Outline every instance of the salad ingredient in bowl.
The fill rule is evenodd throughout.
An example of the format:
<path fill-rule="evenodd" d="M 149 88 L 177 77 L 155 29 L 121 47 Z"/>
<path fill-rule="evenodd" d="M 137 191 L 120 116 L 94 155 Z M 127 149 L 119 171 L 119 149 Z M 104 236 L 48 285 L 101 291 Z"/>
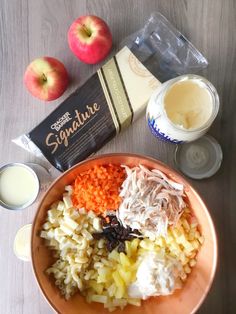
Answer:
<path fill-rule="evenodd" d="M 52 250 L 55 261 L 46 271 L 47 275 L 53 276 L 56 285 L 67 300 L 77 292 L 84 296 L 87 302 L 100 302 L 111 311 L 118 307 L 123 308 L 128 304 L 139 306 L 141 301 L 153 296 L 168 295 L 174 293 L 175 289 L 181 288 L 192 268 L 197 263 L 196 256 L 204 239 L 199 230 L 197 221 L 188 205 L 188 201 L 184 191 L 184 186 L 171 180 L 163 173 L 157 169 L 150 170 L 141 165 L 131 168 L 118 165 L 109 164 L 100 166 L 96 166 L 78 175 L 72 185 L 66 186 L 62 199 L 53 203 L 48 211 L 46 220 L 42 227 L 41 235 L 46 241 L 46 245 Z"/>
<path fill-rule="evenodd" d="M 172 225 L 176 223 L 183 212 L 186 205 L 183 199 L 184 193 L 184 189 L 183 185 L 174 182 L 166 177 L 161 171 L 154 169 L 151 171 L 141 165 L 139 167 L 135 167 L 132 169 L 125 167 L 127 176 L 126 180 L 123 182 L 120 197 L 122 197 L 122 202 L 119 208 L 118 217 L 124 226 L 127 225 L 134 229 L 138 229 L 144 236 L 154 239 L 158 236 L 166 236 L 168 225 Z"/>

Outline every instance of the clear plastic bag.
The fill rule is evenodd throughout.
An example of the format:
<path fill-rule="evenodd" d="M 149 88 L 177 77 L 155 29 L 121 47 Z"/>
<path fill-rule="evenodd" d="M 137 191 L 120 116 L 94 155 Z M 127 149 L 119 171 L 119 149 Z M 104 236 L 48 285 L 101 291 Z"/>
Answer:
<path fill-rule="evenodd" d="M 196 72 L 206 67 L 208 63 L 204 57 L 179 31 L 175 29 L 167 19 L 159 13 L 153 13 L 150 17 L 145 25 L 142 29 L 126 38 L 121 44 L 120 48 L 127 46 L 136 57 L 139 64 L 142 63 L 161 83 L 179 75 Z M 68 158 L 62 161 L 62 158 L 57 151 L 54 155 L 45 144 L 44 132 L 51 132 L 51 124 L 57 118 L 65 115 L 65 108 L 68 112 L 66 114 L 69 115 L 71 110 L 77 106 L 81 108 L 86 105 L 80 102 L 85 98 L 89 98 L 88 94 L 90 90 L 94 90 L 98 87 L 99 81 L 96 72 L 84 85 L 89 87 L 80 87 L 61 104 L 43 121 L 31 131 L 13 140 L 17 144 L 32 153 L 38 157 L 44 157 L 58 170 L 63 171 L 91 155 L 108 142 L 116 134 L 113 123 L 110 118 L 107 125 L 99 121 L 99 129 L 102 125 L 102 130 L 98 135 L 90 129 L 82 128 L 84 133 L 78 133 L 73 139 L 68 141 L 67 146 L 62 152 Z M 94 99 L 90 99 L 90 103 L 96 103 L 98 96 L 95 92 Z M 104 111 L 102 117 L 108 115 L 108 111 Z M 60 143 L 51 143 L 47 146 L 58 145 Z M 88 140 L 82 140 L 87 133 Z M 108 103 L 102 103 L 105 109 Z M 104 94 L 101 91 L 100 96 Z M 62 131 L 65 127 L 63 124 Z M 145 108 L 145 102 L 143 108 Z"/>
<path fill-rule="evenodd" d="M 207 67 L 208 63 L 206 59 L 192 44 L 189 40 L 185 38 L 183 34 L 176 29 L 163 15 L 158 12 L 152 14 L 145 25 L 142 29 L 126 38 L 121 44 L 121 48 L 126 45 L 153 75 L 157 77 L 162 82 L 166 81 L 179 75 L 190 73 L 195 73 Z"/>

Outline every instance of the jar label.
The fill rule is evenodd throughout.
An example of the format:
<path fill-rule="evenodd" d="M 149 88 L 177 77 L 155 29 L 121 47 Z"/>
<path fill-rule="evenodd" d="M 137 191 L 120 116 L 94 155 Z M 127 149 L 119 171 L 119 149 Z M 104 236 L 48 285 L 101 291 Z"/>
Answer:
<path fill-rule="evenodd" d="M 150 129 L 152 134 L 156 137 L 164 141 L 173 143 L 178 144 L 180 144 L 184 142 L 173 138 L 161 131 L 159 127 L 158 126 L 157 119 L 153 118 L 154 117 L 150 118 L 150 116 L 148 116 L 147 121 L 148 121 L 148 125 Z"/>

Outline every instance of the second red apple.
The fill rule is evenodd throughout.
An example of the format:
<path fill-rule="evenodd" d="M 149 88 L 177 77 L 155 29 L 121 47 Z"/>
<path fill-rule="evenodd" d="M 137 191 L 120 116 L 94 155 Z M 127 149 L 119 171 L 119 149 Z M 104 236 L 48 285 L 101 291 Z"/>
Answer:
<path fill-rule="evenodd" d="M 90 64 L 94 64 L 99 62 L 103 60 L 107 56 L 111 49 L 112 45 L 112 36 L 109 28 L 105 21 L 100 18 L 96 16 L 89 15 L 80 17 L 74 21 L 70 27 L 68 34 L 68 40 L 69 46 L 73 53 L 83 62 Z"/>

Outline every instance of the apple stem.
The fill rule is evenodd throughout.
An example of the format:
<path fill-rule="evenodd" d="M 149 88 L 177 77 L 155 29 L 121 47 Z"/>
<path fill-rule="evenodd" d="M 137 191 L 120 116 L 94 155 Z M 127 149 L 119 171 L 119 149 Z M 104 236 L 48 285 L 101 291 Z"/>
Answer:
<path fill-rule="evenodd" d="M 82 25 L 82 26 L 84 30 L 88 36 L 89 38 L 92 34 L 92 32 L 87 28 L 85 24 Z"/>
<path fill-rule="evenodd" d="M 45 74 L 43 72 L 42 79 L 45 83 L 47 80 L 47 78 Z"/>

